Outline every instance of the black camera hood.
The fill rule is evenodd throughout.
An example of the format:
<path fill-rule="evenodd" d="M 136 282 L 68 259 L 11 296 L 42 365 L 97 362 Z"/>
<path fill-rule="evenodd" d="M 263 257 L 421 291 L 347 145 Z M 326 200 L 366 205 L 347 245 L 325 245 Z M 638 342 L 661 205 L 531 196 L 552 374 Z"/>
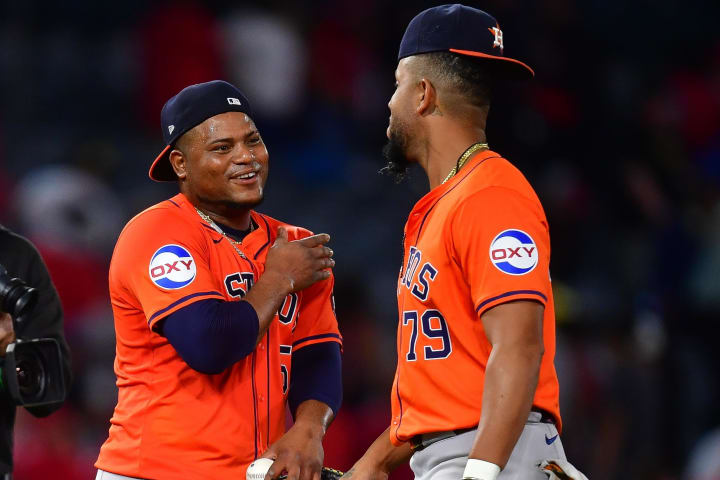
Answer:
<path fill-rule="evenodd" d="M 4 385 L 16 405 L 26 407 L 40 406 L 64 401 L 66 394 L 63 375 L 61 367 L 62 363 L 61 352 L 58 342 L 52 338 L 39 338 L 27 340 L 18 340 L 8 345 L 5 356 L 2 362 L 2 377 L 0 384 Z M 32 385 L 34 391 L 30 392 L 23 386 L 18 374 L 35 375 L 35 377 L 25 381 Z"/>

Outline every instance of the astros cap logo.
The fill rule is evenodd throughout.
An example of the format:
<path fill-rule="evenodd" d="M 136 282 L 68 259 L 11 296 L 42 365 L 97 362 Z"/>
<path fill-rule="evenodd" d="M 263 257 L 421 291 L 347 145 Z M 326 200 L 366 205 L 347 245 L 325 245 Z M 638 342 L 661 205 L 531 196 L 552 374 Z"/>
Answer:
<path fill-rule="evenodd" d="M 514 275 L 523 275 L 533 270 L 538 265 L 538 253 L 536 245 L 532 238 L 526 233 L 520 230 L 514 229 L 508 229 L 497 235 L 490 245 L 489 253 L 491 262 L 501 271 L 507 274 Z"/>
<path fill-rule="evenodd" d="M 178 245 L 169 244 L 162 247 L 156 251 L 150 261 L 149 268 L 149 275 L 154 284 L 164 289 L 172 290 L 184 287 L 192 283 L 196 275 L 196 265 L 192 256 L 185 248 Z"/>
<path fill-rule="evenodd" d="M 499 46 L 501 51 L 502 52 L 504 48 L 503 41 L 503 33 L 501 29 L 500 30 L 499 25 L 496 25 L 496 27 L 488 28 L 489 31 L 493 34 L 495 38 L 494 39 L 493 48 Z"/>

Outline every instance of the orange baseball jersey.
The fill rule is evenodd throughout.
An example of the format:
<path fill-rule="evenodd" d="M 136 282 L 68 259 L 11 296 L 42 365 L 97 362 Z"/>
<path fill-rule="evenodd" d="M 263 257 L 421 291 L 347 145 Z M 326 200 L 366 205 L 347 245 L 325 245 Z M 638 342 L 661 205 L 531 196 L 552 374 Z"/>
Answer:
<path fill-rule="evenodd" d="M 538 301 L 545 305 L 543 333 L 545 350 L 533 405 L 553 415 L 560 430 L 559 389 L 553 361 L 555 350 L 555 326 L 553 302 L 549 273 L 550 247 L 548 225 L 539 199 L 523 175 L 505 159 L 490 150 L 475 155 L 453 178 L 432 190 L 416 203 L 405 226 L 404 258 L 397 289 L 399 313 L 397 341 L 398 363 L 392 391 L 392 413 L 391 440 L 396 445 L 422 433 L 446 431 L 477 426 L 480 418 L 485 370 L 491 349 L 480 319 L 485 311 L 504 302 L 522 299 Z"/>
<path fill-rule="evenodd" d="M 181 193 L 144 211 L 130 221 L 119 237 L 110 266 L 109 283 L 117 339 L 115 369 L 119 394 L 107 440 L 102 447 L 95 466 L 106 471 L 132 477 L 169 480 L 177 479 L 244 478 L 246 467 L 284 433 L 286 405 L 293 352 L 309 345 L 322 342 L 341 342 L 332 302 L 333 279 L 319 282 L 300 292 L 288 295 L 266 334 L 253 353 L 218 375 L 201 374 L 188 366 L 156 328 L 160 320 L 182 307 L 203 299 L 240 300 L 262 274 L 268 250 L 275 240 L 278 225 L 286 226 L 290 241 L 310 235 L 310 231 L 287 225 L 254 211 L 250 214 L 258 228 L 247 235 L 238 247 L 244 255 L 239 255 L 230 242 L 201 219 L 195 209 Z"/>

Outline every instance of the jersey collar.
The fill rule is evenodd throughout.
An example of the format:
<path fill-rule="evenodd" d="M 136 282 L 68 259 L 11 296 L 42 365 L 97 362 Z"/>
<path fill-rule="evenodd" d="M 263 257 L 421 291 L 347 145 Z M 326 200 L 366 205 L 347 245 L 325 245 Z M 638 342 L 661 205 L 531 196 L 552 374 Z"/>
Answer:
<path fill-rule="evenodd" d="M 249 257 L 255 259 L 270 246 L 271 240 L 271 234 L 269 224 L 263 215 L 253 210 L 250 210 L 251 219 L 257 226 L 257 228 L 245 236 L 242 241 L 243 249 Z M 194 207 L 184 194 L 179 193 L 173 197 L 169 201 L 180 208 L 197 221 L 199 225 L 204 226 L 208 225 L 204 221 L 197 213 Z"/>

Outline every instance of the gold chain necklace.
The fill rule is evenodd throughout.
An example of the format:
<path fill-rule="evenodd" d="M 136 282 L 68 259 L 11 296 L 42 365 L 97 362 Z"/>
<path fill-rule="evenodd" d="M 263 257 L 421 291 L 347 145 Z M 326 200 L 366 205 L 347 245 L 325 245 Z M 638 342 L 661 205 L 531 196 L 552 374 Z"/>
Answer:
<path fill-rule="evenodd" d="M 474 143 L 463 153 L 456 164 L 446 177 L 441 183 L 442 184 L 446 183 L 449 179 L 453 177 L 464 165 L 474 153 L 481 149 L 488 149 L 489 147 L 487 143 Z"/>
<path fill-rule="evenodd" d="M 242 244 L 242 241 L 238 241 L 231 238 L 212 220 L 209 216 L 200 210 L 196 207 L 196 211 L 200 217 L 212 227 L 215 231 L 219 233 L 228 240 L 235 250 L 243 259 L 248 259 L 245 255 L 237 246 Z M 248 234 L 254 230 L 254 225 L 251 217 L 250 222 L 250 228 Z"/>

